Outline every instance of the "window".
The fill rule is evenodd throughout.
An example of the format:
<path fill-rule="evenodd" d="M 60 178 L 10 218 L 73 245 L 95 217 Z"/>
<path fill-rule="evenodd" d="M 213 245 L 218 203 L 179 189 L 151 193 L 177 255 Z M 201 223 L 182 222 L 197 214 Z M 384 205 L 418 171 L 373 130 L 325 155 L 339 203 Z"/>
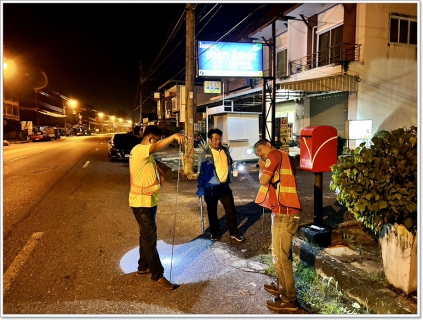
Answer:
<path fill-rule="evenodd" d="M 288 66 L 287 59 L 287 51 L 285 48 L 284 50 L 277 52 L 277 68 L 276 72 L 277 74 L 277 78 L 281 79 L 287 77 L 288 75 L 288 69 L 287 64 Z"/>
<path fill-rule="evenodd" d="M 417 20 L 412 18 L 403 17 L 395 16 L 391 16 L 390 21 L 390 42 L 395 43 L 399 43 L 417 45 Z"/>
<path fill-rule="evenodd" d="M 319 35 L 319 53 L 318 51 L 319 59 L 318 57 L 319 66 L 327 65 L 327 64 L 339 62 L 341 59 L 341 53 L 343 37 L 343 25 L 337 27 Z"/>

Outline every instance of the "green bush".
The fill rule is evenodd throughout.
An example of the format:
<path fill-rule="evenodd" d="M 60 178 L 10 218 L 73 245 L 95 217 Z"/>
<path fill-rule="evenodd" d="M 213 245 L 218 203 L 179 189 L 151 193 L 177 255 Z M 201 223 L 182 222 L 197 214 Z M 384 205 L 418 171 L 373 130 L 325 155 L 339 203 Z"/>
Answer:
<path fill-rule="evenodd" d="M 396 223 L 404 225 L 409 231 L 415 234 L 417 229 L 417 127 L 413 126 L 409 129 L 401 128 L 388 132 L 379 132 L 372 137 L 370 147 L 366 147 L 365 143 L 360 144 L 355 150 L 347 150 L 345 154 L 338 157 L 338 163 L 331 167 L 332 177 L 330 189 L 337 191 L 337 201 L 348 209 L 366 227 L 378 234 L 385 226 Z"/>

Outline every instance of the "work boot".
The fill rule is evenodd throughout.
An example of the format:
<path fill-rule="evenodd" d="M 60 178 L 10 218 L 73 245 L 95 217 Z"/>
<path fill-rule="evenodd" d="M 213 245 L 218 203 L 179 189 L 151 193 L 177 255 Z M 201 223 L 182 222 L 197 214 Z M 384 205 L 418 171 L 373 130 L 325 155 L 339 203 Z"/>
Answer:
<path fill-rule="evenodd" d="M 286 311 L 292 311 L 290 312 L 296 311 L 299 309 L 299 305 L 298 305 L 297 301 L 288 301 L 284 302 L 280 297 L 277 297 L 272 300 L 267 300 L 267 306 L 269 310 L 279 313 L 277 312 Z"/>
<path fill-rule="evenodd" d="M 165 277 L 162 277 L 156 281 L 154 281 L 155 284 L 167 290 L 173 290 L 179 287 L 179 285 L 175 284 L 173 284 L 166 279 Z"/>
<path fill-rule="evenodd" d="M 278 287 L 277 288 L 277 283 L 273 282 L 269 284 L 264 284 L 264 290 L 265 290 L 270 293 L 276 296 L 279 296 L 280 294 Z"/>

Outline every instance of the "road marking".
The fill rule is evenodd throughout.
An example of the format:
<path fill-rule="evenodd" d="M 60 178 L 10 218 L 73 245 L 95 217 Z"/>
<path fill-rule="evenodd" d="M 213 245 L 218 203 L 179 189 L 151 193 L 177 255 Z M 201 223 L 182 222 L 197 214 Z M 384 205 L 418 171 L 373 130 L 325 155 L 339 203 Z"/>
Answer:
<path fill-rule="evenodd" d="M 14 161 L 28 157 L 36 154 L 41 153 L 45 151 L 48 151 L 46 150 L 40 150 L 42 151 L 38 151 L 24 156 L 16 157 L 18 158 L 13 158 L 8 160 L 4 160 L 5 163 L 8 162 Z"/>
<path fill-rule="evenodd" d="M 100 149 L 98 148 L 95 150 L 98 151 Z"/>
<path fill-rule="evenodd" d="M 83 169 L 84 169 L 89 165 L 90 161 L 88 161 L 84 164 Z"/>
<path fill-rule="evenodd" d="M 31 237 L 24 247 L 19 253 L 16 257 L 3 276 L 3 296 L 5 295 L 14 280 L 34 249 L 38 242 L 44 234 L 43 232 L 37 232 L 33 233 Z"/>

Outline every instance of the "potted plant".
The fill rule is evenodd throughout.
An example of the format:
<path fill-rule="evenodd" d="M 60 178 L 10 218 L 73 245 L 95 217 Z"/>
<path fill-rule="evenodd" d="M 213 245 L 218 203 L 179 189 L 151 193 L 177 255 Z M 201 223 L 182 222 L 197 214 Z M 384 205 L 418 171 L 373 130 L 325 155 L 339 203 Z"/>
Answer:
<path fill-rule="evenodd" d="M 330 189 L 337 191 L 337 201 L 348 209 L 366 227 L 378 234 L 386 278 L 391 284 L 408 294 L 417 289 L 417 149 L 417 128 L 413 126 L 408 129 L 400 128 L 389 132 L 381 131 L 374 135 L 369 146 L 362 142 L 355 150 L 346 150 L 343 155 L 338 157 L 338 162 L 331 167 L 332 175 Z M 391 257 L 395 253 L 400 256 Z"/>

